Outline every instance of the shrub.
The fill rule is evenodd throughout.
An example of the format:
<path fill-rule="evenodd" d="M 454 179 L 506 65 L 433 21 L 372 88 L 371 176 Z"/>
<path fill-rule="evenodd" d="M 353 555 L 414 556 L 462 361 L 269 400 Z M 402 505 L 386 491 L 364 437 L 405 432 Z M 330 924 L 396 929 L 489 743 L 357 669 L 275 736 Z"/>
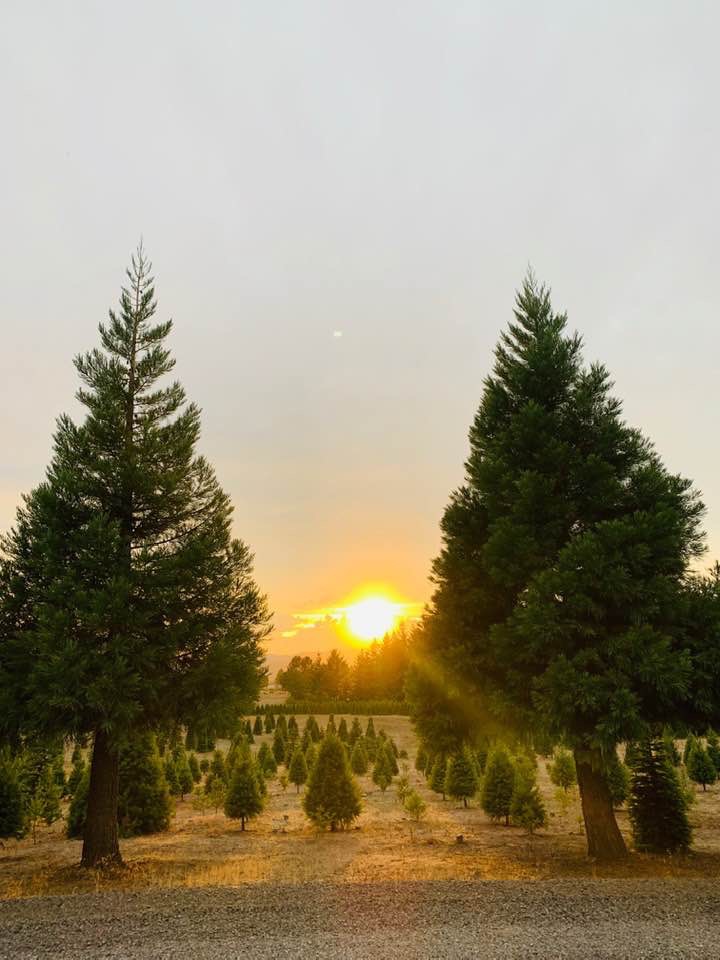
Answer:
<path fill-rule="evenodd" d="M 426 805 L 420 794 L 414 790 L 410 790 L 405 796 L 403 804 L 405 810 L 411 818 L 417 822 L 423 817 L 426 811 Z"/>
<path fill-rule="evenodd" d="M 687 818 L 686 803 L 675 769 L 667 758 L 662 740 L 648 739 L 638 744 L 632 774 L 628 808 L 635 846 L 639 851 L 655 853 L 673 853 L 687 850 L 691 842 L 691 829 Z"/>

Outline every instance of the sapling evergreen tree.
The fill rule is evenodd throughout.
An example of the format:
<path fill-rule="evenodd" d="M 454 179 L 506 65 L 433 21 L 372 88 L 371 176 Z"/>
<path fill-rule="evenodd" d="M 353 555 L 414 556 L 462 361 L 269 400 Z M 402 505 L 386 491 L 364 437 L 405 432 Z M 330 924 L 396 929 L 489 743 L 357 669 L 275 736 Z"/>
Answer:
<path fill-rule="evenodd" d="M 193 784 L 198 784 L 201 779 L 201 772 L 197 757 L 193 751 L 188 754 L 188 764 L 191 774 Z"/>
<path fill-rule="evenodd" d="M 369 759 L 362 739 L 358 739 L 352 749 L 350 760 L 351 767 L 354 773 L 358 775 L 363 775 L 367 773 L 369 766 Z"/>
<path fill-rule="evenodd" d="M 77 787 L 84 774 L 86 769 L 86 765 L 82 751 L 79 744 L 75 743 L 71 757 L 72 768 L 67 781 L 67 786 L 68 792 L 71 797 L 75 794 Z"/>
<path fill-rule="evenodd" d="M 509 815 L 513 825 L 524 827 L 531 835 L 537 829 L 545 825 L 547 820 L 544 804 L 539 790 L 534 780 L 516 772 L 515 782 L 510 803 Z"/>
<path fill-rule="evenodd" d="M 340 739 L 344 742 L 349 742 L 349 732 L 347 724 L 345 717 L 342 717 L 339 724 L 338 729 L 338 735 Z"/>
<path fill-rule="evenodd" d="M 612 751 L 606 760 L 604 773 L 611 799 L 614 809 L 622 806 L 628 798 L 631 778 L 631 772 L 629 767 L 620 761 L 616 752 Z"/>
<path fill-rule="evenodd" d="M 690 778 L 693 782 L 702 785 L 703 791 L 707 791 L 707 786 L 715 783 L 718 777 L 718 773 L 708 752 L 702 745 L 700 741 L 696 741 L 691 750 L 687 762 L 687 771 Z"/>
<path fill-rule="evenodd" d="M 397 757 L 393 749 L 393 745 L 391 741 L 385 741 L 384 746 L 384 752 L 387 758 L 387 764 L 393 777 L 399 774 L 399 766 L 397 761 Z"/>
<path fill-rule="evenodd" d="M 375 738 L 376 735 L 374 726 L 374 722 L 372 716 L 367 721 L 365 734 L 366 738 L 370 739 Z"/>
<path fill-rule="evenodd" d="M 87 767 L 73 794 L 69 809 L 66 830 L 67 836 L 72 839 L 79 839 L 83 838 L 85 827 L 90 786 L 90 768 Z"/>
<path fill-rule="evenodd" d="M 666 726 L 663 730 L 663 739 L 666 756 L 673 766 L 679 766 L 681 762 L 681 755 L 677 747 L 672 730 Z"/>
<path fill-rule="evenodd" d="M 363 736 L 362 729 L 358 717 L 353 717 L 353 718 L 349 733 L 349 741 L 352 746 Z"/>
<path fill-rule="evenodd" d="M 210 762 L 208 758 L 205 757 L 199 760 L 199 766 L 201 774 L 207 774 L 209 771 Z"/>
<path fill-rule="evenodd" d="M 0 840 L 11 838 L 21 838 L 25 833 L 26 828 L 25 801 L 18 771 L 18 759 L 11 757 L 9 749 L 0 749 Z"/>
<path fill-rule="evenodd" d="M 281 734 L 284 740 L 287 740 L 289 735 L 287 719 L 285 715 L 281 713 L 278 717 L 276 724 L 276 731 Z"/>
<path fill-rule="evenodd" d="M 361 813 L 360 790 L 351 772 L 343 745 L 337 736 L 331 733 L 326 735 L 320 745 L 316 762 L 311 770 L 302 803 L 305 812 L 312 822 L 321 827 L 328 826 L 334 832 L 338 826 L 345 828 Z"/>
<path fill-rule="evenodd" d="M 36 806 L 39 816 L 48 826 L 61 818 L 61 792 L 55 778 L 52 765 L 48 764 L 43 768 L 35 788 L 34 795 L 37 804 Z"/>
<path fill-rule="evenodd" d="M 304 753 L 307 767 L 309 774 L 311 772 L 316 762 L 318 749 L 314 743 L 311 743 L 305 751 Z"/>
<path fill-rule="evenodd" d="M 628 808 L 635 846 L 639 851 L 655 853 L 672 853 L 686 851 L 691 844 L 691 831 L 686 812 L 686 804 L 676 771 L 668 759 L 662 739 L 646 738 L 637 744 L 636 754 L 633 766 Z"/>
<path fill-rule="evenodd" d="M 263 733 L 263 727 L 262 718 L 258 713 L 255 717 L 253 728 L 253 732 L 255 736 L 262 735 Z"/>
<path fill-rule="evenodd" d="M 118 808 L 119 828 L 122 836 L 142 835 L 165 831 L 169 828 L 173 806 L 165 773 L 165 766 L 159 754 L 155 737 L 148 731 L 134 732 L 120 748 L 120 763 Z M 169 754 L 164 763 L 169 763 L 177 779 L 178 775 L 178 765 Z M 192 789 L 192 777 L 191 782 L 188 792 Z"/>
<path fill-rule="evenodd" d="M 299 792 L 301 786 L 307 781 L 308 775 L 308 770 L 304 754 L 300 747 L 296 747 L 291 758 L 288 770 L 288 775 L 289 779 L 296 787 L 296 792 Z"/>
<path fill-rule="evenodd" d="M 507 827 L 509 821 L 511 804 L 515 783 L 515 771 L 510 756 L 504 747 L 498 746 L 492 750 L 488 757 L 481 793 L 481 804 L 484 811 L 494 820 L 504 819 Z"/>
<path fill-rule="evenodd" d="M 449 758 L 447 765 L 444 788 L 446 794 L 455 799 L 462 799 L 464 807 L 468 807 L 468 799 L 474 796 L 478 788 L 478 783 L 475 764 L 467 747 Z"/>
<path fill-rule="evenodd" d="M 224 755 L 220 750 L 215 750 L 211 759 L 209 769 L 210 774 L 221 779 L 227 784 L 228 779 L 227 768 Z"/>
<path fill-rule="evenodd" d="M 276 763 L 279 765 L 285 762 L 287 750 L 286 741 L 279 724 L 277 725 L 273 739 L 272 746 L 272 750 Z"/>
<path fill-rule="evenodd" d="M 258 751 L 257 761 L 266 776 L 273 777 L 277 772 L 277 764 L 273 752 L 267 743 L 262 743 Z"/>
<path fill-rule="evenodd" d="M 74 360 L 82 385 L 77 395 L 87 414 L 79 425 L 65 415 L 58 420 L 51 463 L 44 482 L 25 498 L 12 531 L 2 541 L 0 568 L 0 735 L 91 736 L 94 742 L 82 862 L 88 868 L 120 860 L 117 824 L 119 745 L 131 729 L 229 716 L 239 703 L 257 695 L 263 673 L 261 642 L 268 630 L 267 605 L 252 579 L 252 556 L 245 545 L 231 538 L 231 505 L 208 463 L 195 452 L 200 430 L 200 410 L 187 402 L 181 384 L 166 379 L 175 364 L 165 343 L 172 323 L 154 323 L 156 304 L 149 264 L 141 247 L 133 258 L 118 310 L 100 330 L 101 347 Z"/>
<path fill-rule="evenodd" d="M 447 765 L 447 759 L 440 753 L 434 760 L 431 769 L 428 784 L 433 791 L 442 795 L 442 800 L 446 799 L 445 789 Z"/>
<path fill-rule="evenodd" d="M 174 797 L 178 797 L 181 793 L 181 788 L 178 776 L 177 767 L 172 754 L 168 752 L 163 762 L 165 780 L 170 793 Z"/>
<path fill-rule="evenodd" d="M 393 775 L 389 762 L 387 754 L 383 749 L 377 752 L 377 757 L 373 767 L 372 780 L 381 790 L 384 793 L 392 781 Z"/>
<path fill-rule="evenodd" d="M 292 740 L 299 737 L 299 728 L 296 717 L 294 715 L 289 718 L 287 728 L 288 738 Z"/>
<path fill-rule="evenodd" d="M 720 740 L 716 732 L 712 729 L 709 729 L 706 739 L 707 743 L 706 750 L 716 770 L 720 775 Z"/>
<path fill-rule="evenodd" d="M 184 748 L 180 748 L 174 752 L 174 760 L 179 790 L 179 794 L 182 800 L 185 795 L 192 792 L 194 781 L 187 754 Z"/>
<path fill-rule="evenodd" d="M 687 768 L 690 754 L 697 744 L 697 738 L 693 734 L 689 734 L 686 739 L 683 750 L 682 760 Z"/>
<path fill-rule="evenodd" d="M 420 743 L 417 750 L 415 761 L 415 769 L 419 772 L 423 773 L 426 771 L 427 763 L 427 753 L 422 743 Z"/>
<path fill-rule="evenodd" d="M 428 716 L 422 696 L 439 696 L 461 725 L 489 721 L 526 735 L 542 730 L 574 751 L 589 854 L 606 861 L 626 855 L 603 771 L 602 757 L 620 742 L 642 736 L 651 725 L 668 720 L 686 703 L 695 656 L 679 622 L 680 601 L 689 564 L 702 550 L 700 523 L 703 508 L 689 482 L 667 472 L 648 440 L 625 423 L 606 369 L 583 364 L 581 337 L 566 331 L 566 317 L 553 311 L 548 291 L 529 276 L 518 294 L 514 318 L 495 351 L 495 363 L 471 430 L 465 484 L 452 495 L 442 522 L 443 548 L 432 569 L 436 590 L 418 639 L 415 672 L 427 677 L 423 695 L 412 694 L 419 684 L 409 681 L 413 712 L 419 722 Z"/>
<path fill-rule="evenodd" d="M 566 792 L 577 783 L 575 763 L 572 753 L 564 749 L 557 750 L 553 759 L 548 768 L 548 772 L 552 783 L 561 788 Z"/>
<path fill-rule="evenodd" d="M 245 831 L 245 823 L 263 811 L 263 796 L 262 791 L 258 783 L 254 764 L 249 758 L 242 758 L 236 765 L 234 773 L 226 795 L 224 807 L 225 813 L 228 817 L 241 820 L 241 830 Z"/>

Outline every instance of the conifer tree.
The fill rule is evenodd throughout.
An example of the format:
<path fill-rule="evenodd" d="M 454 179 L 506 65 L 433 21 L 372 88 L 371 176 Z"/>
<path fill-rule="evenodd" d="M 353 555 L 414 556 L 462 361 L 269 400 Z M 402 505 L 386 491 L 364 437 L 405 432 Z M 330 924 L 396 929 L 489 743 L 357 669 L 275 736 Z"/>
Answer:
<path fill-rule="evenodd" d="M 72 839 L 82 839 L 84 832 L 87 813 L 88 798 L 90 787 L 90 768 L 86 767 L 85 771 L 72 797 L 68 813 L 66 832 L 68 837 Z"/>
<path fill-rule="evenodd" d="M 174 760 L 177 779 L 179 790 L 179 796 L 184 799 L 185 794 L 191 793 L 194 785 L 194 780 L 191 768 L 189 764 L 188 756 L 184 748 L 180 748 L 174 752 Z"/>
<path fill-rule="evenodd" d="M 308 769 L 303 751 L 298 747 L 296 747 L 291 758 L 288 770 L 288 775 L 289 779 L 296 787 L 296 792 L 299 792 L 301 786 L 307 781 L 308 775 Z"/>
<path fill-rule="evenodd" d="M 199 767 L 202 774 L 207 774 L 209 771 L 210 762 L 208 758 L 204 756 L 199 762 Z"/>
<path fill-rule="evenodd" d="M 285 762 L 287 749 L 286 746 L 286 742 L 279 724 L 277 725 L 273 739 L 272 746 L 272 750 L 276 763 L 279 765 Z"/>
<path fill-rule="evenodd" d="M 379 750 L 373 767 L 372 780 L 381 790 L 384 793 L 392 781 L 393 775 L 388 759 L 387 754 L 384 750 Z"/>
<path fill-rule="evenodd" d="M 391 741 L 387 740 L 384 743 L 384 752 L 387 758 L 388 767 L 392 776 L 397 776 L 399 773 L 399 767 L 396 755 L 393 749 L 393 745 Z"/>
<path fill-rule="evenodd" d="M 73 796 L 82 777 L 86 768 L 84 757 L 80 745 L 75 743 L 71 757 L 71 762 L 72 766 L 70 774 L 67 781 L 67 787 L 69 795 Z"/>
<path fill-rule="evenodd" d="M 263 809 L 263 795 L 257 780 L 255 768 L 251 760 L 243 758 L 236 765 L 235 771 L 228 789 L 224 807 L 226 816 L 241 820 L 241 830 L 245 830 L 246 821 L 258 815 Z"/>
<path fill-rule="evenodd" d="M 309 746 L 313 741 L 310 732 L 306 726 L 300 739 L 300 743 L 301 749 L 305 752 Z"/>
<path fill-rule="evenodd" d="M 415 761 L 415 769 L 419 772 L 424 773 L 426 770 L 428 757 L 424 746 L 420 743 L 417 750 Z"/>
<path fill-rule="evenodd" d="M 296 717 L 294 715 L 289 718 L 287 727 L 288 739 L 294 739 L 299 737 L 299 728 Z"/>
<path fill-rule="evenodd" d="M 269 631 L 267 605 L 252 579 L 252 556 L 245 545 L 231 538 L 231 505 L 207 461 L 194 453 L 200 430 L 200 410 L 187 402 L 181 384 L 166 379 L 175 364 L 166 345 L 172 323 L 154 321 L 156 306 L 150 266 L 141 247 L 133 258 L 118 310 L 100 330 L 101 347 L 76 358 L 75 363 L 82 385 L 77 395 L 87 414 L 80 425 L 63 415 L 57 423 L 52 460 L 45 479 L 25 500 L 12 531 L 3 539 L 0 560 L 0 613 L 3 640 L 0 650 L 0 735 L 32 734 L 94 738 L 82 864 L 88 868 L 120 860 L 117 824 L 119 745 L 132 727 L 228 716 L 240 700 L 257 694 L 263 673 L 261 641 Z"/>
<path fill-rule="evenodd" d="M 11 757 L 9 752 L 6 748 L 0 752 L 0 840 L 23 837 L 25 830 L 25 804 L 17 768 L 17 760 Z"/>
<path fill-rule="evenodd" d="M 631 775 L 630 768 L 621 762 L 617 755 L 616 751 L 612 751 L 606 760 L 604 773 L 614 809 L 622 806 L 628 798 L 630 786 Z"/>
<path fill-rule="evenodd" d="M 447 760 L 442 754 L 438 754 L 435 758 L 432 765 L 429 778 L 429 786 L 433 791 L 442 795 L 442 799 L 446 800 L 445 788 L 447 765 Z"/>
<path fill-rule="evenodd" d="M 423 817 L 426 811 L 426 804 L 418 792 L 414 790 L 410 790 L 406 795 L 403 802 L 404 809 L 413 820 L 417 823 Z"/>
<path fill-rule="evenodd" d="M 691 829 L 687 818 L 686 805 L 675 769 L 667 758 L 663 740 L 648 738 L 638 743 L 633 767 L 628 808 L 635 846 L 639 851 L 655 853 L 674 853 L 688 850 L 691 842 Z"/>
<path fill-rule="evenodd" d="M 318 743 L 322 737 L 322 732 L 315 717 L 311 715 L 306 722 L 306 728 L 310 730 L 311 737 L 314 743 Z"/>
<path fill-rule="evenodd" d="M 672 731 L 669 727 L 665 727 L 663 731 L 663 739 L 666 756 L 673 766 L 679 766 L 681 762 L 681 756 L 676 744 L 674 736 Z M 625 763 L 629 765 L 626 757 Z"/>
<path fill-rule="evenodd" d="M 481 804 L 484 811 L 494 820 L 504 819 L 507 826 L 509 823 L 510 809 L 515 783 L 515 773 L 511 759 L 506 749 L 501 745 L 492 750 L 488 757 L 481 793 Z"/>
<path fill-rule="evenodd" d="M 314 743 L 311 743 L 305 752 L 306 765 L 309 773 L 311 772 L 316 762 L 318 749 Z"/>
<path fill-rule="evenodd" d="M 717 734 L 714 730 L 710 729 L 707 734 L 706 741 L 707 739 L 707 752 L 717 772 L 720 774 L 720 741 Z"/>
<path fill-rule="evenodd" d="M 478 784 L 475 765 L 467 748 L 466 748 L 450 757 L 447 764 L 444 788 L 445 793 L 454 799 L 462 799 L 464 807 L 468 807 L 468 799 L 474 796 L 478 788 Z"/>
<path fill-rule="evenodd" d="M 273 777 L 277 772 L 277 763 L 275 759 L 273 751 L 267 743 L 263 743 L 260 747 L 257 756 L 257 761 L 266 776 Z"/>
<path fill-rule="evenodd" d="M 334 736 L 337 735 L 337 729 L 335 724 L 334 715 L 330 713 L 328 720 L 325 730 L 325 735 L 330 735 Z"/>
<path fill-rule="evenodd" d="M 468 722 L 486 718 L 524 736 L 542 729 L 574 751 L 589 854 L 609 861 L 626 854 L 602 770 L 602 755 L 685 706 L 692 653 L 677 622 L 688 564 L 702 550 L 701 504 L 689 482 L 667 471 L 648 440 L 625 423 L 607 371 L 599 365 L 585 366 L 580 337 L 566 330 L 567 318 L 553 310 L 548 291 L 529 276 L 517 297 L 514 319 L 502 335 L 471 432 L 465 484 L 452 494 L 442 522 L 443 548 L 432 569 L 436 591 L 419 635 L 414 673 L 423 682 L 408 681 L 417 729 L 441 712 L 452 719 L 456 739 Z"/>
<path fill-rule="evenodd" d="M 370 739 L 374 739 L 376 735 L 374 726 L 374 722 L 372 717 L 370 717 L 367 722 L 365 734 L 366 738 Z"/>
<path fill-rule="evenodd" d="M 120 765 L 118 815 L 121 835 L 128 837 L 165 831 L 169 828 L 172 809 L 170 790 L 165 774 L 164 765 L 159 754 L 155 737 L 148 731 L 134 733 L 122 746 L 120 752 Z M 178 780 L 178 762 L 170 754 L 164 763 L 169 765 Z M 191 782 L 188 792 L 192 789 L 192 777 Z"/>
<path fill-rule="evenodd" d="M 211 759 L 209 769 L 210 774 L 222 780 L 227 784 L 228 776 L 224 754 L 219 750 L 215 750 Z"/>
<path fill-rule="evenodd" d="M 510 803 L 510 819 L 514 825 L 524 827 L 531 835 L 537 829 L 545 825 L 547 821 L 545 807 L 539 789 L 534 781 L 516 773 L 516 776 Z"/>
<path fill-rule="evenodd" d="M 305 812 L 312 822 L 321 827 L 328 826 L 334 832 L 338 826 L 345 828 L 361 813 L 360 790 L 351 772 L 343 745 L 336 735 L 327 733 L 319 747 L 317 760 L 310 772 L 307 787 L 302 801 Z"/>
<path fill-rule="evenodd" d="M 287 740 L 289 735 L 287 719 L 285 715 L 281 713 L 278 717 L 276 724 L 275 730 L 281 735 L 284 740 Z"/>
<path fill-rule="evenodd" d="M 262 735 L 263 733 L 263 727 L 262 718 L 259 714 L 256 715 L 253 727 L 253 732 L 255 736 Z"/>
<path fill-rule="evenodd" d="M 708 752 L 702 745 L 700 741 L 696 741 L 691 750 L 687 762 L 687 769 L 688 775 L 693 782 L 702 785 L 703 791 L 707 791 L 707 786 L 715 783 L 718 777 L 718 773 Z"/>
<path fill-rule="evenodd" d="M 363 775 L 367 773 L 369 766 L 369 759 L 362 739 L 358 739 L 352 749 L 350 760 L 351 768 L 356 775 Z"/>
<path fill-rule="evenodd" d="M 200 782 L 201 778 L 201 770 L 195 753 L 191 752 L 188 756 L 188 763 L 193 783 L 196 784 Z"/>
<path fill-rule="evenodd" d="M 339 724 L 338 729 L 338 737 L 344 742 L 349 742 L 349 732 L 347 724 L 345 717 L 342 717 Z"/>
<path fill-rule="evenodd" d="M 170 793 L 174 798 L 180 796 L 181 790 L 176 764 L 171 753 L 167 753 L 163 762 L 165 779 Z"/>
<path fill-rule="evenodd" d="M 693 734 L 689 734 L 684 745 L 682 758 L 685 765 L 687 768 L 690 754 L 697 744 L 697 738 Z"/>
<path fill-rule="evenodd" d="M 362 728 L 357 716 L 353 718 L 349 733 L 349 741 L 352 746 L 363 736 Z"/>
<path fill-rule="evenodd" d="M 561 788 L 566 792 L 577 783 L 575 763 L 572 753 L 564 749 L 558 749 L 553 759 L 548 768 L 548 772 L 552 783 Z"/>
<path fill-rule="evenodd" d="M 37 809 L 39 816 L 48 826 L 61 818 L 61 793 L 55 778 L 52 765 L 48 764 L 43 769 L 36 786 L 34 796 L 37 802 Z"/>

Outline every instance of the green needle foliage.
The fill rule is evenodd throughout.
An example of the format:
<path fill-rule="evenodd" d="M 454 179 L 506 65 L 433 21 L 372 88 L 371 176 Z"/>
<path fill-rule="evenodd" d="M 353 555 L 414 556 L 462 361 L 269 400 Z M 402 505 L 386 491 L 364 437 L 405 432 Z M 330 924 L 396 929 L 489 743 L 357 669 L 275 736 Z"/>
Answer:
<path fill-rule="evenodd" d="M 449 758 L 447 765 L 445 780 L 445 793 L 454 799 L 462 799 L 464 807 L 468 807 L 468 799 L 474 796 L 478 788 L 476 765 L 467 748 Z"/>
<path fill-rule="evenodd" d="M 614 750 L 607 759 L 604 772 L 613 807 L 618 809 L 628 800 L 631 778 L 630 768 L 620 761 Z"/>
<path fill-rule="evenodd" d="M 279 724 L 275 731 L 272 744 L 272 751 L 277 765 L 279 765 L 285 762 L 287 750 L 286 741 Z"/>
<path fill-rule="evenodd" d="M 288 774 L 289 781 L 296 786 L 296 792 L 299 792 L 301 786 L 307 781 L 308 775 L 308 769 L 303 751 L 298 746 L 294 751 L 289 765 Z"/>
<path fill-rule="evenodd" d="M 26 497 L 0 555 L 0 732 L 95 738 L 82 862 L 87 867 L 120 860 L 116 823 L 119 745 L 132 730 L 195 720 L 225 722 L 258 691 L 263 672 L 261 643 L 270 626 L 267 606 L 253 579 L 251 551 L 231 535 L 232 507 L 207 461 L 195 452 L 200 434 L 200 409 L 187 401 L 181 384 L 168 379 L 175 365 L 166 343 L 172 322 L 155 322 L 156 303 L 150 265 L 141 247 L 133 258 L 118 310 L 99 328 L 100 347 L 74 359 L 81 383 L 77 396 L 87 415 L 78 425 L 65 415 L 58 420 L 47 479 Z"/>
<path fill-rule="evenodd" d="M 317 760 L 311 770 L 302 803 L 306 814 L 316 826 L 324 827 L 329 826 L 332 832 L 339 827 L 345 828 L 360 815 L 361 807 L 360 790 L 350 769 L 344 746 L 335 733 L 326 734 L 319 747 Z"/>
<path fill-rule="evenodd" d="M 492 750 L 489 754 L 482 786 L 481 799 L 481 805 L 486 814 L 494 820 L 504 819 L 507 826 L 509 822 L 511 803 L 515 785 L 515 772 L 512 761 L 508 752 L 505 748 L 500 746 Z"/>
<path fill-rule="evenodd" d="M 699 741 L 695 741 L 688 758 L 687 763 L 687 769 L 688 775 L 693 782 L 702 785 L 703 791 L 707 791 L 707 786 L 715 783 L 718 777 L 718 772 L 708 752 Z"/>
<path fill-rule="evenodd" d="M 637 744 L 633 767 L 628 807 L 635 847 L 640 851 L 660 854 L 682 852 L 690 848 L 691 841 L 691 830 L 687 817 L 686 804 L 676 770 L 668 759 L 662 739 L 647 738 Z"/>
<path fill-rule="evenodd" d="M 363 775 L 367 773 L 369 766 L 369 759 L 362 738 L 359 738 L 355 743 L 352 749 L 350 760 L 351 767 L 354 773 L 358 775 Z"/>
<path fill-rule="evenodd" d="M 529 276 L 518 293 L 513 320 L 501 337 L 472 428 L 464 484 L 452 494 L 442 522 L 443 548 L 433 567 L 435 591 L 429 616 L 424 622 L 408 687 L 416 727 L 423 741 L 447 750 L 442 738 L 471 741 L 480 724 L 491 723 L 526 735 L 541 733 L 568 744 L 575 753 L 590 855 L 603 859 L 622 857 L 626 853 L 600 770 L 603 753 L 690 708 L 690 700 L 717 708 L 718 662 L 705 658 L 703 700 L 691 697 L 700 656 L 683 625 L 686 586 L 689 564 L 702 551 L 702 506 L 689 481 L 668 472 L 646 437 L 625 423 L 606 368 L 584 363 L 580 336 L 567 332 L 567 316 L 554 312 L 548 291 Z"/>
<path fill-rule="evenodd" d="M 564 749 L 559 749 L 556 752 L 553 760 L 549 766 L 548 771 L 552 783 L 566 791 L 577 783 L 577 779 L 575 763 L 572 753 Z"/>
<path fill-rule="evenodd" d="M 447 761 L 443 755 L 438 755 L 435 759 L 431 768 L 429 779 L 429 786 L 433 791 L 442 795 L 444 801 L 446 797 L 445 790 L 446 779 Z"/>
<path fill-rule="evenodd" d="M 9 751 L 3 749 L 0 753 L 0 840 L 23 837 L 25 830 L 25 804 L 18 771 L 18 763 L 16 759 L 11 758 Z"/>
<path fill-rule="evenodd" d="M 120 753 L 120 784 L 118 808 L 119 824 L 121 835 L 127 837 L 162 832 L 169 828 L 173 806 L 163 764 L 158 751 L 155 737 L 149 732 L 134 733 L 122 747 Z M 169 756 L 168 760 L 177 776 L 177 766 Z"/>
<path fill-rule="evenodd" d="M 380 750 L 377 755 L 372 774 L 372 780 L 381 790 L 384 793 L 392 781 L 393 775 L 386 751 Z"/>
<path fill-rule="evenodd" d="M 244 757 L 236 765 L 234 773 L 226 795 L 224 808 L 226 816 L 241 820 L 241 830 L 245 831 L 245 822 L 261 813 L 264 805 L 263 792 L 258 782 L 254 765 L 251 759 Z"/>
<path fill-rule="evenodd" d="M 196 753 L 192 752 L 188 756 L 188 764 L 190 771 L 193 784 L 199 783 L 201 779 L 201 772 Z"/>

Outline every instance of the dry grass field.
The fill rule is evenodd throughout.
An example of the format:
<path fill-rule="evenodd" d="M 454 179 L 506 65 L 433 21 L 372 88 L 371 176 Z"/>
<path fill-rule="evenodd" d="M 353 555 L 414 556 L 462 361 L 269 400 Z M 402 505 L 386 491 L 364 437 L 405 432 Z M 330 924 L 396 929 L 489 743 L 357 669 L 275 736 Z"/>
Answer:
<path fill-rule="evenodd" d="M 267 809 L 242 832 L 239 824 L 220 813 L 198 814 L 187 799 L 179 803 L 169 832 L 121 842 L 126 868 L 95 875 L 79 869 L 80 842 L 65 839 L 63 821 L 40 829 L 36 840 L 7 841 L 0 849 L 0 898 L 121 888 L 228 886 L 265 882 L 298 884 L 311 880 L 354 883 L 401 880 L 539 879 L 563 877 L 720 877 L 720 787 L 698 792 L 691 810 L 695 847 L 688 857 L 659 858 L 633 854 L 624 865 L 600 868 L 587 860 L 579 804 L 576 792 L 563 802 L 550 782 L 543 759 L 539 763 L 538 777 L 549 815 L 548 827 L 531 838 L 520 829 L 491 823 L 474 800 L 468 809 L 432 793 L 414 768 L 415 740 L 409 720 L 403 716 L 375 717 L 376 730 L 382 728 L 409 754 L 410 780 L 427 802 L 427 814 L 418 826 L 411 823 L 390 787 L 384 795 L 367 776 L 360 778 L 364 797 L 362 815 L 351 830 L 334 834 L 316 832 L 305 817 L 293 785 L 283 792 L 277 780 L 270 781 Z M 629 836 L 627 816 L 623 809 L 617 814 L 622 830 Z M 323 726 L 328 717 L 317 717 Z"/>

